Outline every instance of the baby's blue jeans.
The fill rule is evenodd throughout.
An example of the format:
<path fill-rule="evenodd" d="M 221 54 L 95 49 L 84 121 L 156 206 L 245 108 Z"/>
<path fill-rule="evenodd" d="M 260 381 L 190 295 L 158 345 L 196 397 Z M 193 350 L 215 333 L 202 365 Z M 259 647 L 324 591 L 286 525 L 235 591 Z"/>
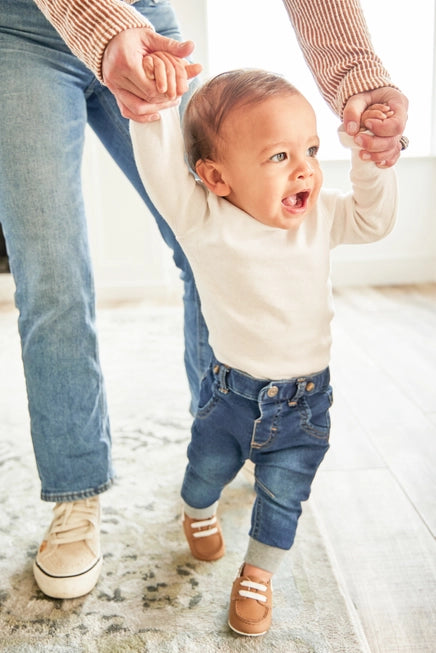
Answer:
<path fill-rule="evenodd" d="M 210 516 L 207 509 L 216 504 L 225 485 L 233 479 L 248 458 L 255 464 L 255 489 L 256 497 L 252 511 L 249 548 L 244 561 L 273 572 L 284 552 L 292 546 L 303 501 L 308 499 L 315 474 L 328 448 L 330 425 L 329 409 L 332 403 L 329 369 L 313 375 L 276 381 L 255 378 L 213 360 L 202 382 L 198 412 L 193 423 L 191 441 L 188 447 L 188 462 L 181 492 L 184 502 L 195 511 L 194 515 L 203 518 Z"/>

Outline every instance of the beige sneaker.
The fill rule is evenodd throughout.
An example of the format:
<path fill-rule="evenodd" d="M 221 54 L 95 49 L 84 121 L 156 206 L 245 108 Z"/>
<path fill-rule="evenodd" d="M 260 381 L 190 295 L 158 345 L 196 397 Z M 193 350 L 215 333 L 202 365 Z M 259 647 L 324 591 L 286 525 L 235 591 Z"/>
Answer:
<path fill-rule="evenodd" d="M 234 582 L 232 588 L 230 603 L 228 624 L 232 630 L 239 634 L 249 636 L 257 636 L 265 634 L 269 629 L 271 625 L 272 615 L 272 589 L 271 580 L 267 583 L 257 578 L 243 575 L 243 566 L 239 575 Z"/>
<path fill-rule="evenodd" d="M 184 513 L 183 516 L 183 527 L 192 555 L 199 560 L 208 561 L 216 560 L 222 557 L 225 552 L 225 547 L 222 532 L 218 521 L 215 515 L 208 519 L 204 519 L 200 520 L 191 518 Z"/>
<path fill-rule="evenodd" d="M 91 591 L 97 582 L 101 570 L 102 562 L 99 539 L 100 519 L 100 511 L 99 496 L 73 502 L 57 503 L 53 509 L 54 518 L 39 548 L 34 564 L 33 569 L 36 582 L 44 594 L 55 598 L 70 599 L 85 595 Z"/>

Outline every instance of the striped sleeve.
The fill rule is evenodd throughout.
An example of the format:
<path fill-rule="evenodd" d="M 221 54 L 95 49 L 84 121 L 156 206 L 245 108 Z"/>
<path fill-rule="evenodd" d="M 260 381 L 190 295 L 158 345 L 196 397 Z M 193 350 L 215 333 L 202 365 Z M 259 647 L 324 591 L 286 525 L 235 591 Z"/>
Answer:
<path fill-rule="evenodd" d="M 325 0 L 318 2 L 311 0 L 283 0 L 293 26 L 302 51 L 323 96 L 337 114 L 341 115 L 347 100 L 354 94 L 386 86 L 393 86 L 389 74 L 374 50 L 359 0 Z"/>
<path fill-rule="evenodd" d="M 137 11 L 130 4 L 133 0 L 128 1 L 120 0 L 35 0 L 36 4 L 59 33 L 74 54 L 79 58 L 94 72 L 98 79 L 102 81 L 101 67 L 105 49 L 110 40 L 117 34 L 129 28 L 144 27 L 151 27 L 150 23 Z"/>

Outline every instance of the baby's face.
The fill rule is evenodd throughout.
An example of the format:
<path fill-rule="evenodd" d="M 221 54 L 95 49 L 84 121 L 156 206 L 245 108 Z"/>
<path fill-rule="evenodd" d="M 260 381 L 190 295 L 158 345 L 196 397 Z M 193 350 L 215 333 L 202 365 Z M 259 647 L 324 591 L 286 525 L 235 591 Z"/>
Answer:
<path fill-rule="evenodd" d="M 322 175 L 317 158 L 319 141 L 314 111 L 306 99 L 298 94 L 284 94 L 265 99 L 262 103 L 238 107 L 227 117 L 223 125 L 221 145 L 219 149 L 219 161 L 222 176 L 230 188 L 227 199 L 259 221 L 270 226 L 285 229 L 297 229 L 316 203 L 322 183 Z"/>

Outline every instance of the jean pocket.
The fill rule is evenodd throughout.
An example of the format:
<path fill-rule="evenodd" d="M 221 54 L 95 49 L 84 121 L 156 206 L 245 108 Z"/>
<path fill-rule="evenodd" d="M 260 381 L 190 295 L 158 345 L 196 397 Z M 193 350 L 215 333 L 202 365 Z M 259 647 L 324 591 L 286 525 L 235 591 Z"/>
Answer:
<path fill-rule="evenodd" d="M 219 391 L 217 382 L 211 369 L 208 369 L 201 382 L 198 406 L 196 418 L 207 418 L 219 401 Z"/>
<path fill-rule="evenodd" d="M 328 440 L 331 426 L 329 410 L 333 402 L 333 395 L 331 386 L 328 386 L 326 389 L 313 395 L 307 395 L 300 399 L 298 403 L 298 407 L 300 414 L 300 421 L 302 429 L 308 434 L 319 439 Z"/>

